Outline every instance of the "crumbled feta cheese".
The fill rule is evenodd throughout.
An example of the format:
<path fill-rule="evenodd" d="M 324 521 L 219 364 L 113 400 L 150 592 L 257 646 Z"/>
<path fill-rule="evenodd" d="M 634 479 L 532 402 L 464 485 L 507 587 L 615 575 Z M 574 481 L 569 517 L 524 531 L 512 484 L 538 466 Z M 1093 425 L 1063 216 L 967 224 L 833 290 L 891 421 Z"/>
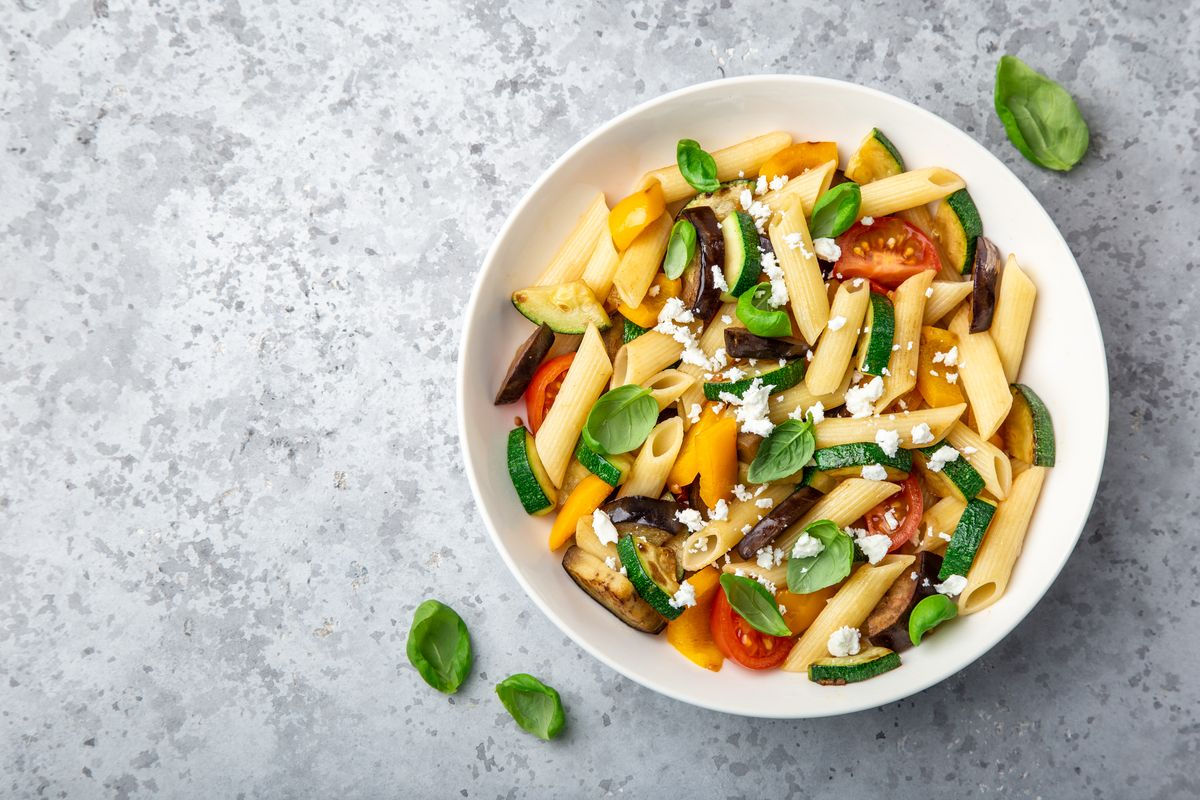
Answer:
<path fill-rule="evenodd" d="M 764 509 L 771 509 L 774 505 L 774 500 L 771 498 L 761 498 L 755 501 L 756 507 Z"/>
<path fill-rule="evenodd" d="M 829 637 L 827 644 L 827 649 L 831 656 L 838 657 L 844 657 L 852 655 L 857 655 L 860 651 L 860 633 L 857 629 L 847 626 L 843 626 L 832 633 Z"/>
<path fill-rule="evenodd" d="M 941 472 L 945 465 L 958 459 L 960 454 L 955 448 L 949 445 L 944 445 L 932 454 L 928 460 L 927 467 L 931 472 Z"/>
<path fill-rule="evenodd" d="M 880 399 L 884 390 L 882 377 L 876 375 L 872 380 L 863 385 L 849 388 L 845 394 L 845 406 L 851 413 L 852 417 L 858 418 L 871 416 L 875 413 L 874 402 Z"/>
<path fill-rule="evenodd" d="M 930 369 L 932 370 L 929 370 L 929 374 L 934 377 L 939 377 L 939 373 L 935 370 Z"/>
<path fill-rule="evenodd" d="M 694 587 L 686 580 L 684 580 L 677 591 L 668 602 L 670 606 L 677 609 L 694 606 L 696 605 L 696 597 Z"/>
<path fill-rule="evenodd" d="M 738 178 L 744 178 L 745 174 L 744 170 L 739 170 L 738 173 Z"/>
<path fill-rule="evenodd" d="M 899 344 L 898 343 L 893 345 L 892 350 L 894 352 L 899 351 L 901 348 Z"/>
<path fill-rule="evenodd" d="M 958 366 L 959 351 L 956 345 L 951 347 L 951 349 L 944 354 L 944 359 L 943 364 L 948 367 Z"/>
<path fill-rule="evenodd" d="M 958 373 L 952 373 L 946 372 L 945 377 L 946 381 L 950 384 L 956 384 L 958 377 Z"/>
<path fill-rule="evenodd" d="M 796 541 L 793 546 L 791 557 L 799 559 L 815 556 L 821 553 L 826 548 L 820 540 L 813 537 L 808 533 L 804 531 Z"/>
<path fill-rule="evenodd" d="M 860 278 L 855 278 L 851 285 L 855 288 L 858 288 L 862 286 L 864 282 L 864 278 L 858 277 Z"/>
<path fill-rule="evenodd" d="M 932 297 L 934 292 L 932 286 L 928 288 L 927 288 L 925 292 L 925 297 L 928 298 Z"/>
<path fill-rule="evenodd" d="M 721 265 L 714 264 L 711 268 L 714 286 L 724 292 L 728 292 L 729 288 Z"/>
<path fill-rule="evenodd" d="M 760 258 L 762 271 L 769 280 L 771 288 L 771 295 L 768 299 L 768 304 L 775 308 L 788 304 L 789 298 L 782 268 L 778 264 L 774 251 L 760 250 Z"/>
<path fill-rule="evenodd" d="M 770 544 L 756 552 L 756 561 L 759 566 L 765 569 L 781 564 L 786 553 L 781 549 L 775 548 Z"/>
<path fill-rule="evenodd" d="M 876 564 L 886 555 L 891 545 L 891 541 L 890 537 L 884 534 L 874 534 L 859 537 L 855 540 L 867 558 L 869 564 Z"/>
<path fill-rule="evenodd" d="M 768 190 L 769 185 L 766 176 L 760 174 L 757 179 L 755 187 L 755 194 L 760 195 L 765 194 Z"/>
<path fill-rule="evenodd" d="M 771 180 L 768 185 L 772 191 L 777 191 L 783 188 L 789 180 L 787 175 L 780 175 Z"/>
<path fill-rule="evenodd" d="M 969 455 L 977 453 L 978 449 L 974 447 L 970 446 L 963 446 L 960 451 L 964 455 Z"/>
<path fill-rule="evenodd" d="M 796 232 L 785 235 L 784 240 L 790 250 L 800 250 L 801 254 L 806 258 L 815 258 L 815 255 L 806 248 L 804 241 L 803 234 Z"/>
<path fill-rule="evenodd" d="M 710 510 L 709 514 L 710 520 L 724 521 L 728 520 L 729 509 L 726 500 L 722 498 L 718 500 L 714 508 Z"/>
<path fill-rule="evenodd" d="M 719 347 L 714 353 L 710 362 L 712 371 L 716 371 L 722 369 L 728 364 L 728 355 L 725 347 Z"/>
<path fill-rule="evenodd" d="M 841 250 L 833 238 L 821 237 L 813 240 L 813 248 L 817 256 L 821 259 L 830 262 L 835 262 L 839 260 L 841 255 Z"/>
<path fill-rule="evenodd" d="M 746 376 L 745 371 L 736 366 L 729 368 L 723 375 L 723 377 L 726 381 L 735 382 L 740 380 Z"/>
<path fill-rule="evenodd" d="M 592 519 L 593 529 L 597 538 L 601 544 L 616 544 L 619 538 L 618 533 L 609 516 L 603 510 L 597 509 L 593 512 Z"/>
<path fill-rule="evenodd" d="M 888 457 L 895 457 L 898 451 L 900 441 L 898 432 L 887 429 L 881 429 L 876 432 L 875 438 L 875 442 Z"/>
<path fill-rule="evenodd" d="M 743 189 L 739 196 L 739 201 L 741 206 L 753 219 L 757 230 L 761 233 L 767 220 L 771 217 L 772 212 L 769 206 L 759 200 L 755 200 L 749 189 Z"/>
<path fill-rule="evenodd" d="M 785 615 L 788 613 L 788 609 L 784 604 L 779 604 L 778 607 L 781 615 Z"/>
<path fill-rule="evenodd" d="M 838 331 L 846 324 L 847 320 L 845 316 L 840 315 L 830 318 L 827 325 L 830 331 Z"/>
<path fill-rule="evenodd" d="M 867 227 L 871 226 L 874 222 L 874 218 L 870 216 L 863 216 L 860 221 L 862 225 Z"/>
<path fill-rule="evenodd" d="M 733 323 L 733 319 L 729 314 L 725 314 L 721 316 L 721 320 L 725 325 L 729 325 Z"/>
<path fill-rule="evenodd" d="M 912 443 L 916 445 L 927 444 L 935 440 L 928 423 L 922 422 L 912 427 L 911 434 Z"/>
<path fill-rule="evenodd" d="M 723 349 L 717 351 L 711 361 L 700 346 L 695 333 L 689 325 L 695 321 L 693 313 L 685 308 L 680 298 L 669 298 L 664 304 L 659 314 L 658 323 L 654 328 L 655 331 L 671 337 L 684 347 L 680 358 L 684 363 L 699 367 L 703 370 L 715 371 L 723 367 L 724 363 L 714 367 L 719 355 L 721 359 L 725 358 Z"/>
<path fill-rule="evenodd" d="M 736 418 L 742 432 L 757 434 L 764 437 L 768 436 L 775 427 L 769 418 L 769 398 L 774 385 L 764 385 L 761 379 L 756 377 L 740 398 L 728 392 L 722 392 L 718 395 L 720 400 L 736 407 Z"/>
<path fill-rule="evenodd" d="M 753 493 L 753 497 L 757 497 L 764 493 L 767 488 L 767 484 L 759 484 Z"/>
<path fill-rule="evenodd" d="M 821 422 L 825 419 L 825 410 L 822 401 L 818 401 L 806 411 L 806 415 L 811 416 L 814 424 Z"/>
<path fill-rule="evenodd" d="M 813 360 L 815 350 L 809 349 L 805 357 L 807 362 L 811 362 Z"/>
<path fill-rule="evenodd" d="M 734 486 L 732 491 L 735 497 L 740 501 L 744 502 L 752 499 L 753 495 L 751 492 L 746 489 L 745 485 L 739 483 Z"/>
<path fill-rule="evenodd" d="M 953 536 L 944 532 L 937 532 L 937 536 L 947 542 L 951 541 Z"/>
<path fill-rule="evenodd" d="M 893 508 L 888 507 L 884 514 L 884 522 L 890 530 L 895 530 L 899 527 L 899 523 Z"/>
<path fill-rule="evenodd" d="M 754 525 L 748 523 L 742 527 L 741 531 L 743 535 L 749 534 L 751 530 L 753 530 Z"/>
<path fill-rule="evenodd" d="M 676 511 L 675 515 L 676 519 L 682 523 L 688 528 L 689 532 L 697 532 L 701 530 L 706 526 L 702 516 L 698 510 L 689 508 Z"/>
<path fill-rule="evenodd" d="M 950 576 L 944 581 L 934 586 L 935 590 L 940 594 L 951 596 L 959 595 L 966 588 L 967 582 L 967 578 L 961 575 L 954 574 Z"/>
<path fill-rule="evenodd" d="M 696 402 L 689 409 L 687 417 L 691 424 L 695 424 L 699 422 L 702 414 L 702 406 Z"/>
<path fill-rule="evenodd" d="M 757 582 L 759 582 L 767 591 L 773 595 L 777 592 L 777 586 L 767 578 L 761 575 L 753 576 Z"/>
<path fill-rule="evenodd" d="M 876 481 L 883 481 L 887 479 L 887 473 L 885 468 L 879 464 L 871 464 L 869 465 L 864 465 L 861 470 L 861 475 L 864 479 Z"/>
<path fill-rule="evenodd" d="M 614 571 L 618 569 L 616 557 L 609 556 L 605 558 L 605 563 L 608 568 L 614 570 Z"/>

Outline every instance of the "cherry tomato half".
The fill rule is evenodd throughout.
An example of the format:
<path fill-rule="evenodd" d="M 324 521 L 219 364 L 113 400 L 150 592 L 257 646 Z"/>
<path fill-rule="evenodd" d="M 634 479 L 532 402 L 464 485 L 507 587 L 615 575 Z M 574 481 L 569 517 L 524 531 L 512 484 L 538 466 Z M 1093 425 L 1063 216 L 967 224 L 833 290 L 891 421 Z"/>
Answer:
<path fill-rule="evenodd" d="M 762 633 L 749 625 L 729 604 L 723 589 L 718 589 L 715 594 L 710 624 L 713 640 L 725 656 L 750 669 L 761 670 L 776 667 L 785 660 L 794 642 L 791 637 L 777 637 Z"/>
<path fill-rule="evenodd" d="M 541 425 L 554 402 L 576 353 L 568 353 L 544 362 L 535 373 L 525 393 L 528 420 L 531 431 L 536 433 Z"/>
<path fill-rule="evenodd" d="M 893 289 L 899 286 L 906 279 L 924 270 L 939 270 L 941 266 L 940 258 L 934 245 L 919 229 L 899 218 L 887 216 L 875 218 L 870 227 L 857 223 L 836 240 L 842 255 L 833 267 L 833 275 L 843 279 L 861 277 L 870 279 L 875 284 Z"/>
<path fill-rule="evenodd" d="M 902 491 L 885 500 L 868 512 L 865 517 L 869 534 L 885 534 L 891 538 L 889 552 L 894 551 L 913 538 L 919 527 L 924 508 L 922 490 L 918 476 L 914 472 L 902 483 Z M 887 518 L 889 510 L 897 524 L 893 528 Z"/>

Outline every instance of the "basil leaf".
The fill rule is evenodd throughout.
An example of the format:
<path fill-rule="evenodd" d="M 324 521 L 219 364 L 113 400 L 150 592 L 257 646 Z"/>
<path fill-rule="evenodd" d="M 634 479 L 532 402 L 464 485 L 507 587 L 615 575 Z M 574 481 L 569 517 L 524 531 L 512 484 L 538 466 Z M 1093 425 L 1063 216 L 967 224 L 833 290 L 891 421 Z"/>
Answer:
<path fill-rule="evenodd" d="M 408 636 L 406 649 L 409 660 L 429 685 L 443 693 L 454 694 L 467 676 L 472 666 L 472 654 L 467 626 L 454 610 L 436 600 L 431 599 L 423 602 L 416 609 Z"/>
<path fill-rule="evenodd" d="M 810 225 L 810 235 L 812 239 L 836 237 L 848 230 L 857 220 L 861 202 L 861 191 L 858 183 L 847 181 L 832 188 L 823 194 L 814 204 Z"/>
<path fill-rule="evenodd" d="M 804 531 L 824 545 L 824 550 L 814 556 L 788 559 L 787 580 L 789 591 L 799 594 L 807 594 L 837 583 L 850 574 L 854 558 L 854 544 L 852 539 L 830 520 L 817 520 L 808 525 Z"/>
<path fill-rule="evenodd" d="M 689 220 L 679 220 L 673 225 L 663 264 L 663 270 L 668 278 L 675 279 L 679 277 L 695 255 L 697 244 L 697 234 L 694 226 Z"/>
<path fill-rule="evenodd" d="M 508 677 L 496 685 L 495 690 L 502 703 L 521 728 L 547 741 L 558 735 L 564 726 L 565 718 L 560 696 L 557 691 L 531 675 L 520 673 Z"/>
<path fill-rule="evenodd" d="M 717 169 L 715 161 L 711 155 L 702 149 L 698 142 L 688 139 L 680 139 L 677 144 L 677 163 L 682 175 L 689 185 L 699 192 L 713 192 L 720 186 L 717 176 Z"/>
<path fill-rule="evenodd" d="M 1069 171 L 1080 161 L 1088 148 L 1090 135 L 1088 127 L 1071 95 L 1056 82 L 1032 69 L 1017 57 L 1005 54 L 998 63 L 994 93 L 995 108 L 1010 140 L 1027 159 L 1040 166 L 1060 171 Z"/>
<path fill-rule="evenodd" d="M 658 406 L 649 390 L 635 384 L 629 384 L 609 391 L 598 399 L 589 413 L 582 432 L 585 443 L 600 455 L 612 455 L 624 453 L 634 449 L 643 443 L 656 423 L 659 411 Z"/>
<path fill-rule="evenodd" d="M 955 618 L 958 614 L 957 604 L 946 595 L 936 594 L 927 597 L 918 602 L 910 614 L 908 626 L 909 637 L 913 645 L 919 645 L 924 634 L 945 621 Z"/>
<path fill-rule="evenodd" d="M 781 309 L 772 307 L 769 302 L 773 290 L 769 283 L 762 283 L 745 292 L 738 299 L 735 313 L 751 333 L 763 337 L 789 336 L 792 332 L 791 322 L 786 312 Z"/>
<path fill-rule="evenodd" d="M 747 480 L 752 483 L 765 483 L 798 473 L 811 458 L 815 449 L 815 437 L 812 424 L 808 421 L 788 419 L 774 428 L 761 444 L 747 474 Z"/>
<path fill-rule="evenodd" d="M 772 594 L 757 581 L 751 578 L 725 573 L 720 576 L 720 582 L 730 606 L 750 625 L 757 630 L 769 635 L 783 637 L 790 636 L 791 632 L 785 622 Z"/>

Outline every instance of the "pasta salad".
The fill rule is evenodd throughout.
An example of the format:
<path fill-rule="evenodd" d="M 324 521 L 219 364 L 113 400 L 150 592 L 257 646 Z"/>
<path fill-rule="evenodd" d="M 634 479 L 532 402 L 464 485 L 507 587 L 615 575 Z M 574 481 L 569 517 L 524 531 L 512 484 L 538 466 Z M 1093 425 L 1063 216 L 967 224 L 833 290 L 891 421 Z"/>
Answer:
<path fill-rule="evenodd" d="M 517 499 L 530 515 L 553 515 L 547 546 L 580 588 L 629 627 L 660 635 L 697 666 L 719 671 L 727 658 L 746 668 L 801 672 L 823 686 L 860 682 L 900 666 L 900 654 L 957 616 L 974 613 L 997 601 L 1005 591 L 1056 447 L 1049 411 L 1033 389 L 1017 381 L 1037 290 L 1021 264 L 990 241 L 963 179 L 943 167 L 909 169 L 887 136 L 873 128 L 844 163 L 835 142 L 797 142 L 786 132 L 771 132 L 711 153 L 690 138 L 678 141 L 675 163 L 647 173 L 633 192 L 610 208 L 602 192 L 596 195 L 534 285 L 512 292 L 512 305 L 537 327 L 516 353 L 494 402 L 525 404 L 507 438 L 506 461 Z"/>

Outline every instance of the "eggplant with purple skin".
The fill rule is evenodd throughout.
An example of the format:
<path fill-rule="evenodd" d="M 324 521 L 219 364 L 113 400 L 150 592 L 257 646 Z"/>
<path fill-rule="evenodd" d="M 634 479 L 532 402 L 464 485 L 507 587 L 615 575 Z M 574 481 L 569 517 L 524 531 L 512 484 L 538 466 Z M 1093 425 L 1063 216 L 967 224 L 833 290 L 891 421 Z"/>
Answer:
<path fill-rule="evenodd" d="M 542 324 L 517 350 L 494 401 L 494 405 L 502 405 L 514 402 L 525 392 L 537 369 L 555 342 L 555 334 L 548 325 Z"/>
<path fill-rule="evenodd" d="M 630 526 L 655 528 L 673 535 L 686 531 L 686 526 L 676 518 L 676 512 L 680 510 L 680 505 L 672 501 L 643 496 L 627 496 L 604 504 L 601 508 L 608 516 L 618 531 L 623 532 Z"/>
<path fill-rule="evenodd" d="M 729 327 L 724 330 L 725 347 L 728 355 L 734 358 L 775 359 L 781 358 L 789 359 L 806 357 L 810 349 L 807 344 L 793 338 L 769 338 L 757 336 L 744 327 Z"/>
<path fill-rule="evenodd" d="M 721 290 L 716 286 L 713 270 L 714 266 L 723 273 L 725 258 L 725 251 L 723 234 L 715 213 L 711 207 L 701 206 L 686 209 L 680 213 L 679 218 L 691 222 L 696 230 L 698 243 L 697 252 L 682 274 L 681 301 L 698 319 L 708 323 L 721 306 Z"/>
<path fill-rule="evenodd" d="M 913 646 L 909 634 L 909 618 L 913 609 L 921 600 L 936 593 L 934 586 L 937 582 L 943 558 L 935 553 L 926 551 L 918 553 L 911 570 L 905 571 L 887 591 L 867 618 L 862 630 L 872 645 L 883 647 L 899 652 Z"/>
<path fill-rule="evenodd" d="M 807 485 L 799 487 L 756 524 L 737 545 L 737 552 L 745 560 L 753 559 L 758 551 L 770 544 L 790 527 L 800 520 L 823 495 L 819 490 Z"/>
<path fill-rule="evenodd" d="M 973 268 L 973 285 L 970 310 L 970 333 L 978 333 L 988 330 L 991 324 L 1000 282 L 1002 277 L 1003 264 L 998 249 L 991 240 L 983 236 L 978 236 Z"/>

